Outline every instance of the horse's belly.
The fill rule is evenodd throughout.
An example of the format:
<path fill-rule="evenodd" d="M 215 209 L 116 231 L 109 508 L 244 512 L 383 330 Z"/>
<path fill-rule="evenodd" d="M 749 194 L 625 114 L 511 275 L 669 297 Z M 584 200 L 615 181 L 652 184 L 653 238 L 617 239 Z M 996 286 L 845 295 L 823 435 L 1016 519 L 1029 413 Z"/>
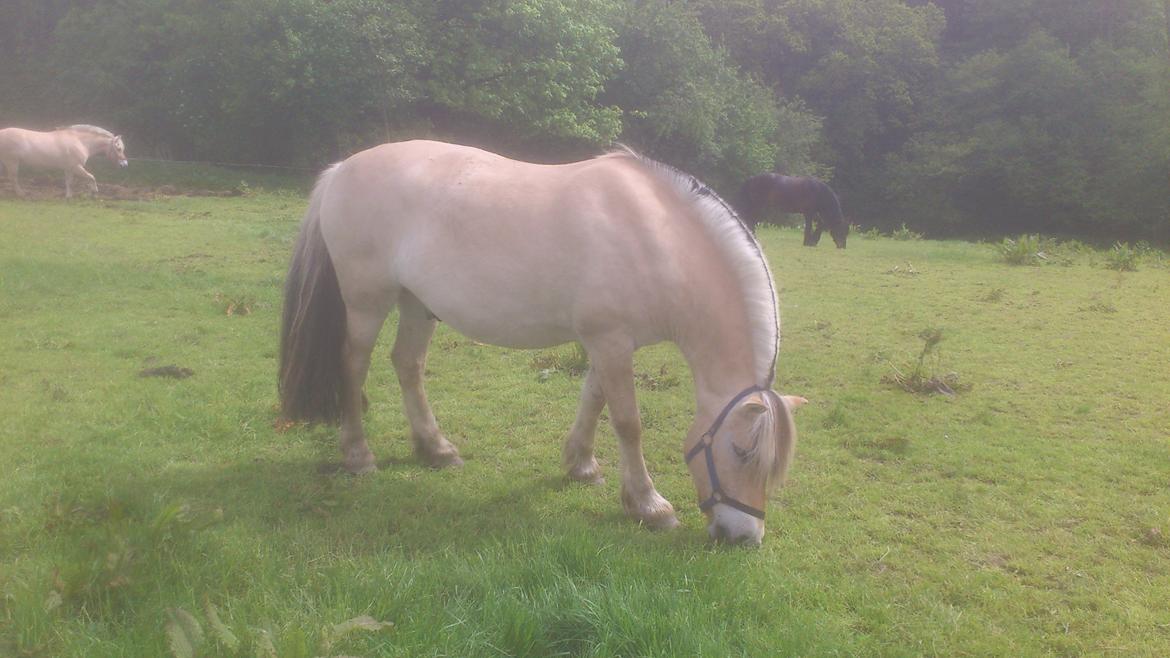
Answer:
<path fill-rule="evenodd" d="M 478 342 L 505 347 L 523 349 L 542 348 L 558 345 L 576 340 L 574 332 L 568 327 L 556 322 L 548 322 L 547 319 L 529 316 L 481 316 L 470 312 L 465 308 L 451 313 L 438 312 L 432 309 L 434 315 L 460 333 Z"/>
<path fill-rule="evenodd" d="M 67 155 L 57 150 L 44 150 L 26 147 L 17 151 L 18 158 L 22 167 L 41 169 L 64 169 L 74 164 Z"/>
<path fill-rule="evenodd" d="M 552 346 L 575 340 L 569 307 L 529 290 L 513 288 L 506 291 L 502 288 L 492 289 L 480 281 L 463 286 L 447 277 L 443 282 L 435 281 L 416 286 L 407 286 L 434 316 L 460 333 L 479 342 L 514 348 L 535 348 Z"/>
<path fill-rule="evenodd" d="M 583 305 L 582 265 L 574 255 L 559 255 L 551 248 L 540 246 L 544 241 L 534 235 L 527 245 L 521 239 L 503 240 L 493 245 L 488 238 L 491 232 L 478 227 L 469 227 L 458 235 L 425 233 L 402 241 L 393 260 L 396 281 L 421 301 L 436 317 L 461 333 L 480 342 L 515 348 L 547 347 L 575 340 L 574 318 Z"/>

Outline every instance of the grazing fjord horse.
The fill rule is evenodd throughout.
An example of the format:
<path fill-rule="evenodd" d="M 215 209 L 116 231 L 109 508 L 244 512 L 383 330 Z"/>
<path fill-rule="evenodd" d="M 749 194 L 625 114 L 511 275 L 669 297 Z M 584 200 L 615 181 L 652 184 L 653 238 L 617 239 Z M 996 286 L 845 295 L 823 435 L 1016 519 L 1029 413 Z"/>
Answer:
<path fill-rule="evenodd" d="M 18 180 L 19 167 L 23 164 L 32 167 L 62 169 L 65 175 L 65 196 L 69 199 L 72 195 L 72 184 L 74 177 L 79 175 L 87 181 L 92 194 L 96 194 L 98 190 L 96 180 L 83 166 L 91 155 L 103 154 L 123 168 L 127 165 L 122 138 L 105 129 L 89 125 L 79 124 L 47 132 L 41 132 L 12 127 L 0 129 L 0 163 L 7 172 L 17 195 L 24 196 Z"/>
<path fill-rule="evenodd" d="M 643 459 L 632 355 L 641 346 L 669 339 L 679 346 L 693 373 L 698 410 L 683 448 L 713 539 L 758 544 L 764 533 L 764 512 L 769 491 L 783 480 L 797 441 L 791 409 L 805 400 L 772 391 L 780 331 L 775 286 L 760 246 L 726 203 L 692 177 L 625 149 L 571 165 L 539 165 L 516 161 L 474 148 L 430 141 L 413 141 L 373 147 L 325 170 L 313 190 L 288 273 L 282 324 L 279 388 L 286 419 L 339 422 L 344 467 L 356 474 L 376 469 L 362 429 L 363 388 L 377 335 L 393 306 L 400 311 L 392 355 L 417 456 L 428 465 L 438 467 L 462 464 L 457 449 L 440 433 L 422 385 L 427 346 L 439 319 L 476 341 L 515 348 L 541 348 L 579 340 L 590 359 L 576 417 L 562 450 L 570 479 L 599 483 L 602 474 L 594 455 L 594 435 L 605 404 L 620 444 L 621 500 L 631 518 L 659 529 L 678 525 L 672 505 L 656 491 Z"/>
<path fill-rule="evenodd" d="M 805 219 L 804 246 L 817 246 L 823 229 L 828 228 L 837 248 L 845 248 L 848 231 L 848 223 L 843 216 L 838 198 L 831 188 L 825 183 L 812 177 L 797 177 L 768 173 L 749 178 L 742 186 L 740 192 L 740 208 L 745 224 L 753 230 L 758 222 L 763 221 L 768 211 L 803 214 Z"/>

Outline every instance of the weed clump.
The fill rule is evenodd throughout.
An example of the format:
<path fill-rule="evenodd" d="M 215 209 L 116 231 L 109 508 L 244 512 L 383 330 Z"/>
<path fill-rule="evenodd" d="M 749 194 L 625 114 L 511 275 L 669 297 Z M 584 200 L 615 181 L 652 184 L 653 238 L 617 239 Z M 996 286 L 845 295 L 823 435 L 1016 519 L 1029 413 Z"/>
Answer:
<path fill-rule="evenodd" d="M 979 301 L 989 303 L 997 303 L 1004 300 L 1006 294 L 1006 290 L 1000 286 L 987 292 L 986 294 L 979 298 Z"/>
<path fill-rule="evenodd" d="M 882 382 L 915 394 L 940 394 L 951 396 L 971 389 L 970 384 L 962 382 L 958 374 L 953 371 L 939 376 L 938 371 L 941 364 L 941 356 L 938 346 L 944 338 L 942 328 L 931 327 L 920 331 L 918 336 L 923 342 L 923 347 L 912 369 L 906 367 L 907 373 L 890 362 L 893 372 L 884 376 Z"/>
<path fill-rule="evenodd" d="M 1119 271 L 1136 271 L 1142 254 L 1138 249 L 1130 247 L 1128 244 L 1118 242 L 1105 254 L 1105 260 L 1107 268 Z"/>
<path fill-rule="evenodd" d="M 531 368 L 538 371 L 538 378 L 542 381 L 546 381 L 554 372 L 562 372 L 573 377 L 581 376 L 589 370 L 588 354 L 581 343 L 574 343 L 572 351 L 567 353 L 563 351 L 544 352 L 534 357 L 530 364 Z"/>
<path fill-rule="evenodd" d="M 1001 259 L 1008 264 L 1017 265 L 1039 265 L 1048 260 L 1046 249 L 1045 240 L 1038 235 L 1022 235 L 1015 239 L 1005 237 L 997 247 Z"/>
<path fill-rule="evenodd" d="M 659 369 L 657 373 L 641 372 L 635 372 L 635 384 L 645 389 L 655 391 L 660 390 L 664 390 L 676 387 L 680 384 L 680 380 L 678 376 L 670 373 L 665 363 Z"/>
<path fill-rule="evenodd" d="M 181 608 L 171 608 L 166 611 L 167 619 L 164 629 L 171 655 L 175 658 L 193 658 L 204 655 L 209 655 L 215 650 L 239 655 L 241 647 L 249 645 L 257 656 L 279 656 L 272 632 L 262 628 L 250 628 L 244 642 L 221 620 L 218 610 L 211 602 L 209 597 L 204 596 L 204 612 L 215 643 L 208 642 L 203 626 L 197 616 Z M 346 638 L 359 632 L 378 633 L 395 627 L 393 622 L 377 620 L 367 614 L 338 623 L 324 626 L 320 632 L 320 639 L 315 649 L 304 633 L 290 633 L 281 643 L 282 647 L 294 655 L 331 655 L 335 645 L 345 642 Z"/>
<path fill-rule="evenodd" d="M 923 235 L 907 227 L 905 223 L 902 223 L 900 227 L 891 232 L 890 237 L 895 240 L 904 241 L 917 241 L 923 239 Z"/>

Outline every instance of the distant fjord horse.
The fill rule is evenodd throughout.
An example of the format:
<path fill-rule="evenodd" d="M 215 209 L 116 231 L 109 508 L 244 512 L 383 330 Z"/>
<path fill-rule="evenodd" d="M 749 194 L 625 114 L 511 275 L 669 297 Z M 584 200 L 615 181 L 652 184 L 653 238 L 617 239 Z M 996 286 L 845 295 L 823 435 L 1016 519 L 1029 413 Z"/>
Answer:
<path fill-rule="evenodd" d="M 398 329 L 392 355 L 417 456 L 430 467 L 462 464 L 458 451 L 440 432 L 423 387 L 427 346 L 439 319 L 475 341 L 517 348 L 541 348 L 579 340 L 590 359 L 576 418 L 562 450 L 569 477 L 586 483 L 602 480 L 593 445 L 599 417 L 606 404 L 620 445 L 621 499 L 628 516 L 653 528 L 678 525 L 673 506 L 656 491 L 643 460 L 640 416 L 635 397 L 633 354 L 639 347 L 669 339 L 677 344 L 693 372 L 697 411 L 683 449 L 712 538 L 758 545 L 763 535 L 767 494 L 784 479 L 797 439 L 791 410 L 805 400 L 773 392 L 779 333 L 776 289 L 761 247 L 728 206 L 697 179 L 626 150 L 571 164 L 537 166 L 473 148 L 430 141 L 410 141 L 371 148 L 325 170 L 314 188 L 288 273 L 282 324 L 279 388 L 286 419 L 339 422 L 344 467 L 355 474 L 375 470 L 375 461 L 362 431 L 363 389 L 377 336 L 391 309 L 398 306 Z"/>
<path fill-rule="evenodd" d="M 848 231 L 848 223 L 844 218 L 838 198 L 831 188 L 824 182 L 812 177 L 797 177 L 768 173 L 749 178 L 743 185 L 740 192 L 740 210 L 746 225 L 753 230 L 757 223 L 764 220 L 769 211 L 803 214 L 805 219 L 804 246 L 817 246 L 823 229 L 828 228 L 837 248 L 845 248 Z"/>
<path fill-rule="evenodd" d="M 72 195 L 72 183 L 75 176 L 80 176 L 88 181 L 91 192 L 96 195 L 98 190 L 95 178 L 83 167 L 91 155 L 104 155 L 123 168 L 127 165 L 122 138 L 105 129 L 89 125 L 79 124 L 47 132 L 41 132 L 12 127 L 0 129 L 0 163 L 7 172 L 17 195 L 25 195 L 18 182 L 18 172 L 21 165 L 32 167 L 62 169 L 65 175 L 65 196 L 69 199 Z"/>

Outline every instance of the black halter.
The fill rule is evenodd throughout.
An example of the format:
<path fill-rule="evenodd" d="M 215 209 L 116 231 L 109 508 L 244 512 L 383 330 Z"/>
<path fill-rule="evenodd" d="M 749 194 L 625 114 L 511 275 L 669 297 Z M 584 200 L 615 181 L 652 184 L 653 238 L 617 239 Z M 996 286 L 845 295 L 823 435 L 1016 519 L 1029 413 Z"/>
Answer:
<path fill-rule="evenodd" d="M 722 410 L 710 428 L 702 435 L 697 443 L 686 454 L 685 460 L 688 465 L 701 451 L 705 455 L 706 465 L 712 492 L 710 496 L 699 503 L 699 509 L 705 512 L 718 503 L 723 504 L 762 520 L 765 518 L 765 512 L 745 504 L 726 494 L 722 488 L 716 472 L 712 449 L 714 437 L 719 428 L 732 408 L 745 397 L 753 393 L 768 390 L 764 387 L 753 385 L 736 395 Z"/>

